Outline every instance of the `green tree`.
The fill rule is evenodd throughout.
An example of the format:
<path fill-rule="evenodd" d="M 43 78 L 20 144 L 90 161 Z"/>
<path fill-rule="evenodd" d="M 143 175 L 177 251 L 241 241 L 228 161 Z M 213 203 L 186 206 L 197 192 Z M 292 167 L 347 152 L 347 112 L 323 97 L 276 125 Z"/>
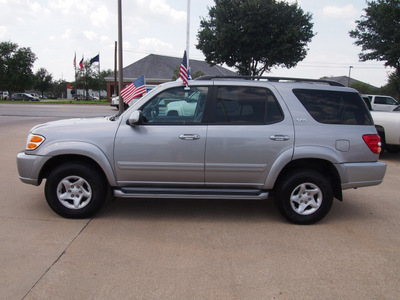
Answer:
<path fill-rule="evenodd" d="M 384 61 L 386 66 L 394 67 L 395 71 L 395 76 L 399 81 L 400 77 L 400 0 L 378 0 L 376 1 L 367 1 L 368 8 L 364 9 L 365 15 L 360 17 L 362 18 L 356 21 L 356 29 L 349 32 L 350 36 L 351 37 L 356 39 L 355 44 L 362 47 L 362 52 L 358 55 L 361 61 L 373 60 Z"/>
<path fill-rule="evenodd" d="M 196 47 L 202 51 L 206 58 L 207 62 L 213 65 L 225 63 L 229 66 L 237 68 L 240 75 L 261 75 L 275 66 L 290 68 L 296 66 L 298 62 L 304 59 L 307 53 L 307 45 L 314 35 L 311 20 L 313 16 L 309 13 L 304 13 L 297 3 L 291 4 L 284 1 L 272 0 L 215 0 L 215 6 L 209 8 L 209 16 L 201 20 L 200 29 L 198 33 L 198 43 Z"/>
<path fill-rule="evenodd" d="M 33 81 L 33 64 L 36 60 L 36 56 L 29 47 L 25 47 L 19 48 L 18 44 L 10 42 L 0 42 L 0 85 L 1 90 L 7 90 L 10 94 L 14 91 L 24 91 L 32 87 Z"/>
<path fill-rule="evenodd" d="M 179 77 L 180 66 L 176 66 L 176 68 L 175 68 L 173 73 L 174 73 L 173 77 L 172 78 L 173 81 L 177 80 Z M 196 71 L 196 72 L 193 73 L 195 74 L 191 74 L 192 79 L 194 79 L 204 75 L 204 73 L 200 71 Z"/>
<path fill-rule="evenodd" d="M 397 72 L 392 72 L 389 76 L 388 84 L 382 87 L 381 89 L 381 93 L 385 95 L 389 95 L 394 97 L 395 99 L 400 100 L 400 79 L 396 73 Z"/>
<path fill-rule="evenodd" d="M 52 83 L 51 92 L 50 98 L 55 98 L 53 99 L 62 98 L 64 95 L 65 97 L 67 81 L 64 80 L 58 79 L 60 80 L 57 80 Z"/>
<path fill-rule="evenodd" d="M 106 69 L 108 70 L 102 70 L 100 73 L 100 89 L 103 90 L 107 90 L 107 83 L 105 79 L 108 76 L 114 73 L 113 72 L 111 69 Z"/>
<path fill-rule="evenodd" d="M 93 69 L 91 65 L 90 60 L 87 60 L 83 62 L 83 69 L 78 70 L 77 80 L 76 84 L 77 84 L 78 89 L 84 89 L 85 91 L 85 97 L 87 101 L 89 98 L 89 89 L 97 90 L 99 86 L 98 75 L 97 75 L 95 70 Z"/>
<path fill-rule="evenodd" d="M 357 81 L 350 84 L 349 87 L 356 89 L 359 93 L 364 94 L 375 94 L 378 92 L 377 89 L 369 84 Z"/>
<path fill-rule="evenodd" d="M 90 64 L 90 60 L 88 60 L 83 62 L 83 69 L 80 69 L 77 74 L 77 79 L 74 85 L 79 89 L 83 89 L 86 91 L 85 96 L 87 100 L 89 96 L 89 91 L 90 89 L 98 91 L 99 90 L 106 90 L 106 84 L 105 77 L 113 73 L 111 69 L 105 70 L 99 72 L 98 66 Z"/>
<path fill-rule="evenodd" d="M 49 74 L 47 70 L 43 68 L 40 68 L 35 74 L 34 84 L 34 88 L 40 91 L 43 98 L 44 94 L 44 92 L 48 91 L 52 87 L 52 83 L 53 79 L 51 74 Z"/>

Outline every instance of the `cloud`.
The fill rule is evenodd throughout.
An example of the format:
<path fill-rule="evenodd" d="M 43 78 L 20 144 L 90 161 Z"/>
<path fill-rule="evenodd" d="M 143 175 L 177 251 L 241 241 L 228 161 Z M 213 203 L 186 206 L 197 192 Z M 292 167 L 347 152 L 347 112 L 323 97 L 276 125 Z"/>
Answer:
<path fill-rule="evenodd" d="M 46 15 L 47 16 L 51 14 L 51 11 L 45 7 L 43 7 L 40 3 L 36 2 L 34 2 L 29 4 L 29 11 L 32 17 L 40 18 L 44 16 L 42 15 Z"/>
<path fill-rule="evenodd" d="M 92 1 L 88 0 L 67 0 L 69 1 L 61 0 L 51 0 L 53 1 L 48 1 L 48 4 L 51 9 L 55 11 L 60 12 L 65 15 L 78 14 L 87 14 L 93 6 Z"/>
<path fill-rule="evenodd" d="M 173 46 L 170 44 L 162 41 L 156 38 L 143 38 L 145 39 L 141 39 L 138 41 L 139 47 L 139 49 L 143 50 L 147 50 L 151 52 L 155 52 L 160 49 L 162 49 L 163 52 L 165 52 L 165 50 L 169 50 L 173 49 Z"/>
<path fill-rule="evenodd" d="M 0 38 L 3 39 L 5 38 L 8 32 L 8 28 L 4 26 L 0 26 Z"/>
<path fill-rule="evenodd" d="M 163 21 L 166 21 L 170 23 L 178 23 L 185 22 L 187 14 L 185 9 L 179 11 L 174 9 L 166 3 L 166 0 L 138 0 L 138 4 L 143 11 L 148 11 L 154 15 L 163 19 Z M 185 8 L 186 10 L 186 5 Z"/>
<path fill-rule="evenodd" d="M 95 9 L 90 15 L 90 18 L 93 25 L 97 27 L 106 27 L 110 26 L 110 22 L 111 22 L 116 19 L 116 16 L 113 16 L 109 9 L 104 5 L 101 5 Z"/>
<path fill-rule="evenodd" d="M 61 39 L 69 40 L 71 38 L 72 34 L 72 30 L 70 29 L 66 29 L 62 35 L 61 34 Z"/>
<path fill-rule="evenodd" d="M 92 31 L 83 31 L 83 35 L 90 41 L 97 41 L 98 39 L 98 34 L 96 32 Z"/>
<path fill-rule="evenodd" d="M 347 5 L 342 7 L 334 6 L 327 6 L 323 8 L 323 15 L 331 18 L 343 18 L 341 19 L 348 18 L 353 18 L 358 15 L 358 10 L 355 8 L 353 4 L 349 4 Z"/>

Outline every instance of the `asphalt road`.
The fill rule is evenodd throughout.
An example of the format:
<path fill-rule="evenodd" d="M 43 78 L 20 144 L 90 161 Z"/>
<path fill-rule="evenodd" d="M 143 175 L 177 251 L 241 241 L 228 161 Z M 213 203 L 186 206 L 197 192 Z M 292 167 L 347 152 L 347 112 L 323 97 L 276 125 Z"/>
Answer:
<path fill-rule="evenodd" d="M 82 104 L 78 105 L 59 104 L 25 103 L 11 103 L 0 103 L 0 116 L 8 116 L 31 117 L 60 118 L 68 118 L 93 117 L 114 115 L 118 113 L 117 109 L 113 107 L 105 105 L 86 105 Z"/>
<path fill-rule="evenodd" d="M 0 299 L 394 299 L 400 299 L 400 199 L 399 194 L 400 154 L 384 154 L 381 159 L 389 164 L 383 185 L 344 191 L 344 202 L 335 201 L 332 209 L 328 216 L 318 224 L 307 226 L 292 225 L 283 220 L 271 201 L 255 201 L 127 200 L 108 201 L 100 213 L 93 219 L 77 220 L 63 219 L 51 211 L 44 199 L 43 186 L 35 187 L 19 182 L 15 161 L 16 153 L 23 149 L 28 131 L 35 124 L 65 117 L 20 113 L 15 116 L 3 113 L 4 105 L 0 105 L 1 174 L 0 189 Z M 115 113 L 115 109 L 103 107 L 105 112 Z M 77 110 L 82 112 L 87 109 L 81 106 Z M 89 106 L 90 115 L 95 110 Z"/>

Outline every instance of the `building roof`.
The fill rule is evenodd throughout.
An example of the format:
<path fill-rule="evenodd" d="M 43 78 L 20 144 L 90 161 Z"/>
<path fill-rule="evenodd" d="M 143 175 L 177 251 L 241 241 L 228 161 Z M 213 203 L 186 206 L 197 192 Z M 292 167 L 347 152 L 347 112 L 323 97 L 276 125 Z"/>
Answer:
<path fill-rule="evenodd" d="M 161 82 L 171 81 L 174 75 L 174 70 L 182 64 L 182 58 L 171 57 L 153 54 L 151 54 L 124 68 L 123 69 L 123 73 L 124 81 L 132 81 L 144 74 L 146 81 Z M 223 67 L 217 65 L 213 66 L 204 61 L 195 60 L 189 59 L 189 66 L 191 70 L 191 74 L 194 74 L 199 71 L 206 75 L 236 75 L 236 73 Z M 114 80 L 114 73 L 106 77 L 107 82 L 108 81 Z"/>
<path fill-rule="evenodd" d="M 349 82 L 350 84 L 350 85 L 354 83 L 360 83 L 367 84 L 363 82 L 355 79 L 354 78 L 350 78 L 347 76 L 339 76 L 335 77 L 331 76 L 332 77 L 323 77 L 323 79 L 328 79 L 342 84 L 345 86 L 349 86 Z M 379 89 L 376 87 L 371 85 L 372 88 Z"/>

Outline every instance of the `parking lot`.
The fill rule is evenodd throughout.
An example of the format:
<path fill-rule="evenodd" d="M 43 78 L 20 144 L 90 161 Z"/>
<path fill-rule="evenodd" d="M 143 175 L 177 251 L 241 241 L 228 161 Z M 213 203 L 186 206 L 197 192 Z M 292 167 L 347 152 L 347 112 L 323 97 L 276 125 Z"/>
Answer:
<path fill-rule="evenodd" d="M 283 220 L 272 201 L 124 200 L 109 201 L 94 219 L 70 220 L 59 217 L 48 207 L 44 198 L 43 185 L 36 187 L 21 183 L 18 178 L 15 160 L 16 153 L 23 149 L 28 131 L 33 125 L 56 118 L 37 116 L 13 116 L 1 115 L 0 120 L 1 159 L 0 236 L 0 266 L 2 273 L 0 280 L 0 299 L 400 299 L 400 199 L 399 194 L 400 154 L 383 154 L 381 159 L 389 164 L 384 182 L 378 186 L 344 191 L 344 202 L 335 201 L 331 212 L 320 223 L 309 226 L 292 225 Z"/>

